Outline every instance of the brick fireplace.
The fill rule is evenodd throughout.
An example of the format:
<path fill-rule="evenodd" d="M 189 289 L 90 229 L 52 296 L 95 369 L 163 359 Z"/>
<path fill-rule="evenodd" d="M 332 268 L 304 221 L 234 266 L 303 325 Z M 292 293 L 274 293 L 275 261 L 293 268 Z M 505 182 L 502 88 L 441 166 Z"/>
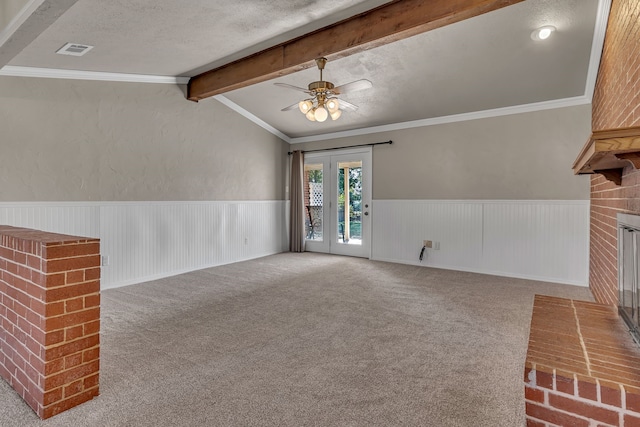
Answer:
<path fill-rule="evenodd" d="M 91 399 L 99 394 L 100 267 L 99 240 L 56 234 L 16 227 L 0 226 L 0 374 L 41 418 L 48 418 Z"/>
<path fill-rule="evenodd" d="M 618 313 L 618 238 L 617 213 L 640 214 L 640 158 L 637 151 L 619 157 L 630 156 L 636 160 L 621 170 L 608 171 L 591 175 L 590 256 L 589 286 L 597 303 L 584 302 L 537 296 L 534 305 L 524 379 L 527 427 L 574 426 L 640 426 L 640 349 L 632 339 Z M 612 0 L 611 8 L 592 106 L 592 128 L 594 135 L 611 134 L 640 126 L 640 0 Z"/>
<path fill-rule="evenodd" d="M 593 131 L 640 126 L 640 54 L 640 0 L 613 0 L 607 30 L 593 101 L 592 127 Z M 640 214 L 640 171 L 629 165 L 623 171 L 621 186 L 617 185 L 598 173 L 591 176 L 591 215 L 590 286 L 592 293 L 599 303 L 616 306 L 618 302 L 617 247 L 616 215 L 618 212 Z"/>

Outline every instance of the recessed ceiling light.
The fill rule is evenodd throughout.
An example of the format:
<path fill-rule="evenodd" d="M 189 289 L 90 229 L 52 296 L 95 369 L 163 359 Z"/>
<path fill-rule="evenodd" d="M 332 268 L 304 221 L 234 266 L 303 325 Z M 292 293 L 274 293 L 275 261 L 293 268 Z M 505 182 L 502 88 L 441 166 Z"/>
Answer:
<path fill-rule="evenodd" d="M 533 40 L 537 41 L 544 40 L 550 37 L 553 32 L 556 31 L 556 27 L 548 25 L 550 26 L 544 26 L 537 29 L 532 32 L 531 37 Z"/>
<path fill-rule="evenodd" d="M 91 46 L 77 43 L 67 43 L 55 52 L 58 54 L 76 56 L 82 56 L 95 46 Z"/>

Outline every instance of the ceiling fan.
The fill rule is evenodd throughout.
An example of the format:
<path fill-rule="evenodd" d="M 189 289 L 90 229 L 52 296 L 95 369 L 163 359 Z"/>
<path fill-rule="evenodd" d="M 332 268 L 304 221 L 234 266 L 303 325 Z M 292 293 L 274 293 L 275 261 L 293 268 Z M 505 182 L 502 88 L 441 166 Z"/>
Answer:
<path fill-rule="evenodd" d="M 353 104 L 338 98 L 335 96 L 351 92 L 371 88 L 372 84 L 370 80 L 364 79 L 355 81 L 336 87 L 333 83 L 322 80 L 322 73 L 327 61 L 327 58 L 322 57 L 315 60 L 320 72 L 320 80 L 310 83 L 307 89 L 283 83 L 275 83 L 275 85 L 307 93 L 311 97 L 284 108 L 280 111 L 288 111 L 297 108 L 311 121 L 323 122 L 330 116 L 333 120 L 337 120 L 341 115 L 343 110 L 350 110 L 355 111 L 358 107 Z"/>

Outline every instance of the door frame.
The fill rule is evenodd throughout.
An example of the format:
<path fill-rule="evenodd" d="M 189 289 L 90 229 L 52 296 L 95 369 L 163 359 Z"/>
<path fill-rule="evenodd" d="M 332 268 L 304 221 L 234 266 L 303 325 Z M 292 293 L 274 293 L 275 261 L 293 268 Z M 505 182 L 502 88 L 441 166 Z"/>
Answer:
<path fill-rule="evenodd" d="M 323 195 L 330 195 L 327 207 L 327 200 L 323 197 L 323 241 L 306 240 L 305 244 L 308 251 L 329 253 L 343 255 L 371 258 L 372 236 L 372 213 L 373 209 L 372 196 L 372 146 L 364 146 L 355 148 L 321 151 L 305 154 L 305 163 L 323 163 Z M 362 245 L 358 254 L 351 253 L 347 244 L 341 244 L 337 242 L 338 219 L 337 210 L 337 170 L 335 173 L 333 167 L 337 167 L 338 157 L 356 155 L 362 158 L 362 178 L 363 182 L 362 195 L 362 205 L 369 204 L 365 215 L 365 207 L 362 208 Z"/>

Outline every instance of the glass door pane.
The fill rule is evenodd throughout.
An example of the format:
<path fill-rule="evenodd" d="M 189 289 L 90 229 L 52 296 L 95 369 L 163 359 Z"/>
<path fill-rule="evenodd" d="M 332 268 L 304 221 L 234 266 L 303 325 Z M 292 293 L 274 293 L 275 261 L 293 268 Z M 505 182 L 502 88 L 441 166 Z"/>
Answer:
<path fill-rule="evenodd" d="M 331 223 L 331 231 L 326 230 L 327 236 L 331 235 L 330 246 L 331 253 L 336 254 L 370 258 L 371 228 L 371 215 L 372 211 L 371 198 L 371 151 L 369 147 L 367 150 L 354 150 L 349 153 L 331 155 L 331 162 L 330 186 L 332 207 L 330 219 Z"/>
<path fill-rule="evenodd" d="M 362 245 L 362 161 L 357 161 L 338 162 L 338 186 L 337 190 L 338 198 L 338 216 L 337 243 L 353 245 Z"/>
<path fill-rule="evenodd" d="M 323 183 L 323 163 L 317 163 L 315 164 L 305 164 L 304 169 L 304 196 L 306 215 L 305 226 L 306 240 L 323 241 L 323 202 L 324 198 Z"/>

